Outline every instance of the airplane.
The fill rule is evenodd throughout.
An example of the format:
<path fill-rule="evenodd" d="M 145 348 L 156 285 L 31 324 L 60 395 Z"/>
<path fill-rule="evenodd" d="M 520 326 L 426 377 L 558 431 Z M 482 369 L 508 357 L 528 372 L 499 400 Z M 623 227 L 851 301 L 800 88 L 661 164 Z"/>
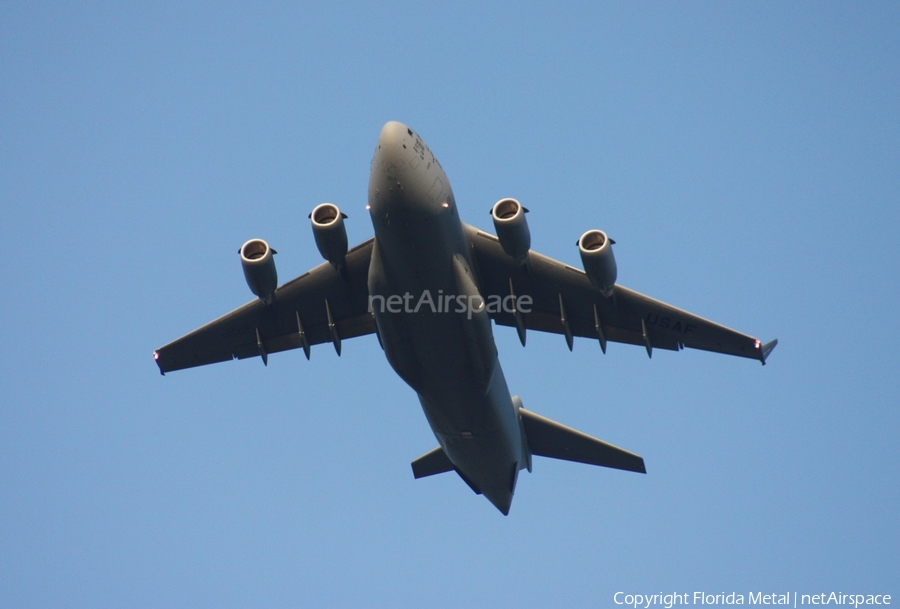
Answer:
<path fill-rule="evenodd" d="M 392 369 L 415 391 L 439 446 L 411 462 L 415 479 L 453 471 L 477 494 L 483 494 L 503 515 L 508 515 L 520 470 L 532 471 L 532 456 L 542 456 L 646 474 L 643 457 L 525 409 L 519 396 L 511 395 L 499 361 L 491 324 L 514 327 L 524 347 L 528 330 L 561 334 L 571 352 L 575 336 L 597 340 L 604 354 L 610 341 L 643 346 L 650 357 L 654 349 L 678 350 L 693 348 L 754 359 L 764 364 L 778 340 L 762 344 L 759 340 L 618 285 L 612 240 L 601 230 L 588 230 L 577 240 L 583 271 L 533 251 L 523 205 L 510 197 L 499 201 L 490 209 L 496 236 L 461 221 L 449 180 L 435 156 L 417 133 L 400 122 L 387 122 L 380 131 L 371 165 L 367 204 L 375 236 L 349 249 L 343 214 L 334 203 L 322 203 L 309 214 L 315 242 L 325 262 L 279 287 L 273 255 L 277 253 L 262 239 L 249 239 L 239 250 L 244 276 L 255 299 L 153 352 L 161 373 L 229 360 L 260 357 L 265 365 L 270 354 L 301 347 L 309 360 L 312 345 L 331 343 L 339 356 L 345 340 L 374 333 Z"/>

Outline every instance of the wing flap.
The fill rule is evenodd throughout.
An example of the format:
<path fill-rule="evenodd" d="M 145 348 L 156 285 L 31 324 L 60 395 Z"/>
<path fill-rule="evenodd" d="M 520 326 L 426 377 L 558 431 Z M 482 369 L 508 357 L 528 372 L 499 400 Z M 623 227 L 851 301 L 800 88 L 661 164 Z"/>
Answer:
<path fill-rule="evenodd" d="M 335 320 L 339 336 L 343 339 L 347 339 L 374 333 L 375 329 L 374 320 L 368 312 L 364 314 L 355 316 L 340 320 Z M 303 347 L 303 342 L 298 331 L 291 332 L 263 340 L 264 347 L 267 353 L 274 353 Z M 320 344 L 332 341 L 330 333 L 326 325 L 317 325 L 305 330 L 309 344 Z M 253 352 L 245 357 L 257 356 L 259 352 Z M 253 344 L 251 348 L 256 349 L 257 345 Z M 243 359 L 239 355 L 238 359 Z"/>

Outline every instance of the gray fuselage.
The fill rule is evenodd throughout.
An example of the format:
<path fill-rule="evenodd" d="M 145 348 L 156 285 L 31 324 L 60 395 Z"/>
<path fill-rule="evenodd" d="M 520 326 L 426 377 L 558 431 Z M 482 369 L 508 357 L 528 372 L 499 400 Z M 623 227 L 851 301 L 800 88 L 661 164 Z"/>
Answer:
<path fill-rule="evenodd" d="M 451 186 L 441 166 L 418 135 L 402 123 L 390 122 L 381 131 L 372 163 L 367 200 L 376 237 L 368 274 L 368 287 L 378 333 L 388 361 L 400 377 L 415 390 L 435 436 L 461 477 L 505 514 L 509 511 L 518 471 L 528 462 L 518 415 L 499 363 L 490 320 L 480 297 L 466 233 L 459 217 Z"/>

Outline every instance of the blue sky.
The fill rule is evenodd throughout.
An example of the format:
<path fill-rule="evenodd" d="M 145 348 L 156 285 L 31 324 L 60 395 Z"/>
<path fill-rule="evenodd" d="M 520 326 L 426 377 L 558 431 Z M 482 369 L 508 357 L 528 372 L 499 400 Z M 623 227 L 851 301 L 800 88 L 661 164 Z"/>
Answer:
<path fill-rule="evenodd" d="M 279 4 L 5 2 L 0 9 L 0 281 L 0 325 L 0 604 L 7 607 L 488 606 L 614 606 L 613 593 L 796 591 L 900 595 L 898 355 L 900 136 L 900 6 L 896 3 L 470 3 Z M 578 340 L 570 354 L 562 337 L 531 334 L 524 350 L 511 328 L 494 331 L 507 379 L 526 407 L 643 455 L 649 474 L 642 476 L 541 459 L 521 477 L 510 516 L 506 518 L 452 475 L 413 481 L 408 462 L 436 445 L 413 392 L 392 373 L 373 336 L 346 342 L 340 359 L 329 346 L 271 356 L 159 376 L 152 350 L 250 299 L 235 251 L 247 238 L 264 237 L 277 251 L 282 282 L 320 263 L 306 216 L 317 203 L 331 200 L 345 210 L 351 243 L 373 234 L 365 210 L 369 163 L 380 128 L 388 120 L 406 121 L 430 144 L 451 179 L 463 219 L 489 229 L 488 209 L 508 195 L 528 206 L 533 249 L 578 266 L 575 239 L 588 228 L 601 228 L 617 241 L 619 283 L 780 345 L 767 365 L 695 351 L 645 353 L 642 348 Z"/>

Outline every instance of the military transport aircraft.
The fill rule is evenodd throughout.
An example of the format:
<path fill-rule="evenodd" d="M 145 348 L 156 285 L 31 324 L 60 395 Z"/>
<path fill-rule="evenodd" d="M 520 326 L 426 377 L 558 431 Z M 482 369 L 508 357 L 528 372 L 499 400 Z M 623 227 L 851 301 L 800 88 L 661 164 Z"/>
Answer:
<path fill-rule="evenodd" d="M 644 346 L 649 357 L 654 349 L 680 350 L 689 347 L 765 361 L 778 341 L 762 344 L 758 340 L 616 284 L 617 270 L 610 239 L 602 230 L 588 230 L 577 241 L 584 271 L 532 251 L 524 206 L 510 197 L 497 202 L 491 210 L 496 236 L 461 222 L 449 180 L 434 155 L 415 131 L 398 122 L 388 122 L 381 131 L 371 165 L 367 205 L 376 235 L 349 250 L 343 214 L 335 204 L 322 203 L 309 214 L 315 241 L 325 262 L 278 288 L 273 251 L 263 239 L 248 240 L 239 250 L 244 276 L 257 298 L 154 352 L 161 373 L 228 360 L 260 357 L 264 364 L 271 353 L 302 348 L 309 359 L 312 345 L 330 342 L 340 355 L 343 340 L 374 333 L 394 371 L 415 391 L 440 446 L 411 462 L 415 479 L 454 470 L 475 493 L 482 494 L 504 514 L 508 514 L 520 469 L 531 471 L 534 455 L 646 473 L 642 457 L 526 410 L 518 396 L 511 396 L 499 362 L 490 322 L 515 328 L 524 346 L 528 329 L 563 335 L 570 350 L 575 336 L 596 339 L 605 354 L 608 341 Z"/>

